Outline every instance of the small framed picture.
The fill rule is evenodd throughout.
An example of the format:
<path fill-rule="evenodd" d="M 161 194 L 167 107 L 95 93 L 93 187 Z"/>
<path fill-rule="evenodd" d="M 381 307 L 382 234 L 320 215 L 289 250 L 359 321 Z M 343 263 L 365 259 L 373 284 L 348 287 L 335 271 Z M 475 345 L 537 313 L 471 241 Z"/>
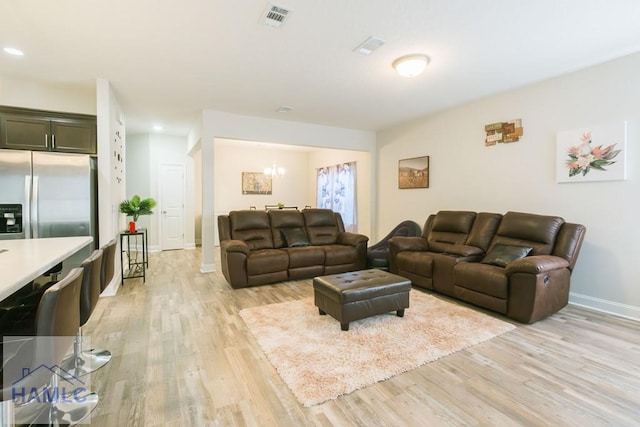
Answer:
<path fill-rule="evenodd" d="M 399 160 L 398 167 L 398 185 L 399 189 L 424 188 L 429 188 L 429 156 L 419 157 Z"/>
<path fill-rule="evenodd" d="M 261 172 L 242 172 L 242 194 L 257 194 L 272 195 L 272 177 L 268 176 Z"/>

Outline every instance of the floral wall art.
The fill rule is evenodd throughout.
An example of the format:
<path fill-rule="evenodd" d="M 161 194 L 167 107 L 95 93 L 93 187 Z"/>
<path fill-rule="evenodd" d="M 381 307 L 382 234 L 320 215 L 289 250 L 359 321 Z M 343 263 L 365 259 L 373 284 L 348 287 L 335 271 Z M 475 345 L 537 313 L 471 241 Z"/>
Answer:
<path fill-rule="evenodd" d="M 620 180 L 626 179 L 626 144 L 627 134 L 625 121 L 592 126 L 557 132 L 557 152 L 556 169 L 557 183 L 578 182 Z"/>

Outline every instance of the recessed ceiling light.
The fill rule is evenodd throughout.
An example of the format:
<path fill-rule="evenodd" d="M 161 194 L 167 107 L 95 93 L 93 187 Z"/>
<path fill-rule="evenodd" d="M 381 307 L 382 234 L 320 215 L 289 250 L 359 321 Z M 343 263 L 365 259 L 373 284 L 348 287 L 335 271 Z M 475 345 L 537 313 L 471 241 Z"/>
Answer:
<path fill-rule="evenodd" d="M 24 56 L 24 52 L 16 48 L 10 47 L 6 47 L 3 49 L 5 53 L 16 56 Z"/>
<path fill-rule="evenodd" d="M 160 125 L 154 125 L 153 128 L 154 131 L 158 131 L 158 132 L 163 130 L 163 127 Z"/>
<path fill-rule="evenodd" d="M 281 113 L 286 113 L 292 111 L 294 108 L 290 106 L 281 106 L 275 111 Z"/>

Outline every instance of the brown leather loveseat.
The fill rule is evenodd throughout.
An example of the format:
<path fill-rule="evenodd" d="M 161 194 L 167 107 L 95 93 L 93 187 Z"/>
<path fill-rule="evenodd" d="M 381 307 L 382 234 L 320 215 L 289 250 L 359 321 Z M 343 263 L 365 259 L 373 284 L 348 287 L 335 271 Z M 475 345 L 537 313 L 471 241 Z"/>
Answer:
<path fill-rule="evenodd" d="M 585 229 L 584 225 L 567 223 L 561 217 L 514 212 L 504 214 L 461 211 L 441 211 L 428 217 L 421 237 L 395 237 L 390 240 L 390 271 L 410 279 L 414 284 L 505 315 L 520 322 L 531 323 L 557 312 L 568 304 L 570 276 L 576 262 L 584 237 Z"/>
<path fill-rule="evenodd" d="M 319 275 L 334 274 L 364 269 L 366 266 L 368 237 L 360 234 L 346 232 L 340 214 L 328 209 L 304 209 L 303 211 L 293 210 L 272 210 L 266 211 L 246 210 L 234 211 L 218 217 L 218 229 L 220 241 L 221 262 L 223 275 L 233 288 L 238 288 L 273 283 L 281 281 L 314 277 Z"/>

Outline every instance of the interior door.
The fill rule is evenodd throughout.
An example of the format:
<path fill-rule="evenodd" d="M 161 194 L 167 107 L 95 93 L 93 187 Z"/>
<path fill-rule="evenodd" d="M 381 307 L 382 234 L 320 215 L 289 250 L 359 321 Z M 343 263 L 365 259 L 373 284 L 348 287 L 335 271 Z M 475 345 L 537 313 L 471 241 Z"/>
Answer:
<path fill-rule="evenodd" d="M 184 249 L 184 165 L 163 164 L 161 167 L 161 193 L 160 198 L 161 228 L 160 232 L 161 236 L 161 244 L 162 250 Z"/>

